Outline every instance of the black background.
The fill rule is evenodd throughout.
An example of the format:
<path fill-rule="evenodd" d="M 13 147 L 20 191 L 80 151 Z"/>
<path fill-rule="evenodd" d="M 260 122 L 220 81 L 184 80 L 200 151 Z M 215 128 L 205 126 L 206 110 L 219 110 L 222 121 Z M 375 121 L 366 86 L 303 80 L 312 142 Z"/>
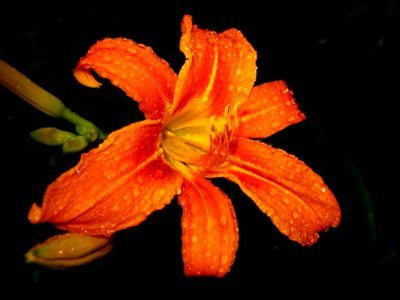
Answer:
<path fill-rule="evenodd" d="M 338 228 L 322 233 L 318 244 L 304 248 L 282 236 L 272 224 L 237 187 L 222 180 L 214 180 L 232 199 L 239 221 L 240 239 L 236 261 L 230 273 L 224 278 L 186 278 L 183 274 L 180 247 L 180 207 L 175 200 L 163 210 L 153 213 L 142 225 L 117 233 L 113 251 L 102 259 L 78 268 L 64 271 L 52 271 L 24 263 L 24 253 L 35 244 L 59 232 L 47 224 L 31 225 L 27 220 L 27 213 L 32 203 L 40 201 L 47 185 L 63 172 L 76 164 L 80 154 L 63 155 L 60 148 L 41 145 L 28 138 L 29 132 L 40 127 L 53 126 L 67 130 L 74 130 L 66 121 L 54 119 L 36 110 L 4 88 L 0 88 L 2 133 L 3 234 L 4 264 L 11 265 L 11 274 L 4 283 L 14 296 L 45 297 L 88 295 L 95 297 L 108 294 L 117 299 L 124 297 L 137 298 L 143 293 L 149 299 L 201 299 L 220 293 L 226 297 L 256 294 L 266 298 L 273 295 L 318 296 L 346 293 L 348 288 L 358 292 L 367 292 L 376 287 L 381 293 L 391 290 L 399 276 L 398 177 L 398 124 L 399 16 L 399 1 L 368 1 L 364 0 L 307 2 L 301 1 L 177 1 L 134 1 L 125 3 L 111 2 L 86 6 L 60 2 L 45 4 L 11 4 L 1 9 L 0 32 L 0 57 L 59 98 L 71 109 L 109 132 L 142 118 L 136 104 L 121 91 L 106 83 L 101 89 L 92 90 L 79 85 L 72 75 L 72 70 L 93 43 L 105 37 L 126 37 L 150 46 L 178 72 L 183 62 L 183 56 L 179 50 L 180 22 L 184 14 L 192 14 L 194 23 L 201 28 L 219 31 L 234 27 L 242 31 L 258 53 L 258 83 L 279 79 L 286 80 L 307 120 L 276 134 L 266 141 L 299 157 L 321 175 L 337 197 L 344 216 Z"/>

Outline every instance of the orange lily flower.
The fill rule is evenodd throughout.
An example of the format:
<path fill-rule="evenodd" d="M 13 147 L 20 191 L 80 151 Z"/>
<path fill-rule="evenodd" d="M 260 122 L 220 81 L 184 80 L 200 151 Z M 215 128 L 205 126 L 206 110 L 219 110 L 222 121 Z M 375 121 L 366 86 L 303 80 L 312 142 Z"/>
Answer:
<path fill-rule="evenodd" d="M 146 119 L 111 133 L 99 147 L 83 154 L 79 163 L 47 187 L 41 208 L 34 203 L 29 213 L 29 220 L 33 223 L 48 222 L 65 231 L 99 237 L 110 238 L 116 232 L 143 222 L 153 212 L 161 209 L 177 196 L 182 210 L 182 252 L 185 276 L 222 276 L 229 272 L 234 262 L 239 240 L 238 225 L 233 206 L 229 197 L 208 179 L 223 177 L 239 185 L 243 192 L 268 216 L 280 231 L 290 239 L 306 246 L 314 244 L 322 231 L 340 224 L 341 212 L 335 197 L 319 175 L 294 156 L 256 140 L 266 138 L 288 126 L 304 120 L 305 116 L 298 108 L 292 93 L 283 81 L 275 81 L 255 86 L 257 53 L 238 29 L 229 29 L 221 33 L 200 29 L 193 23 L 191 15 L 185 15 L 181 24 L 182 35 L 179 48 L 187 58 L 178 75 L 148 47 L 124 38 L 106 38 L 93 45 L 73 72 L 79 83 L 91 87 L 101 86 L 90 71 L 109 80 L 137 102 Z"/>

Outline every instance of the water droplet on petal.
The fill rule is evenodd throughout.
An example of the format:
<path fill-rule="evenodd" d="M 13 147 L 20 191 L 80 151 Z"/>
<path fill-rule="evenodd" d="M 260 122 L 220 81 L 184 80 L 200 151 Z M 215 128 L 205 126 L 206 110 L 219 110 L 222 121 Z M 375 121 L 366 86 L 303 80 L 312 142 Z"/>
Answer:
<path fill-rule="evenodd" d="M 199 238 L 195 235 L 194 234 L 191 238 L 191 240 L 193 243 L 197 243 L 198 239 Z"/>
<path fill-rule="evenodd" d="M 103 175 L 108 179 L 112 179 L 116 176 L 115 172 L 107 170 L 105 171 L 104 171 Z"/>
<path fill-rule="evenodd" d="M 221 215 L 220 220 L 222 226 L 226 226 L 227 224 L 227 217 L 226 216 L 222 216 Z"/>
<path fill-rule="evenodd" d="M 270 188 L 269 193 L 271 196 L 276 196 L 278 192 L 279 191 L 275 188 Z"/>
<path fill-rule="evenodd" d="M 275 121 L 273 122 L 272 122 L 270 126 L 272 127 L 270 128 L 276 128 L 280 126 L 280 122 L 279 121 Z"/>
<path fill-rule="evenodd" d="M 163 178 L 164 176 L 164 172 L 161 170 L 156 170 L 153 175 L 153 177 L 158 178 Z"/>
<path fill-rule="evenodd" d="M 129 53 L 135 55 L 133 54 L 137 54 L 137 50 L 134 48 L 128 48 L 128 50 L 127 50 Z"/>

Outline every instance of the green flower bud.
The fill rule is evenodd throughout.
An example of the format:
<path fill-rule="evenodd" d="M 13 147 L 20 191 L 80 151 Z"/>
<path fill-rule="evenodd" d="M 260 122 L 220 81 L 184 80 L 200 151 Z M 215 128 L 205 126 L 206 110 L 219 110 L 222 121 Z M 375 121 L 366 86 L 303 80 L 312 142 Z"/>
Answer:
<path fill-rule="evenodd" d="M 112 247 L 111 239 L 90 236 L 74 233 L 67 233 L 52 237 L 30 249 L 25 255 L 26 262 L 41 265 L 53 269 L 64 269 L 84 265 L 104 256 L 111 251 Z"/>
<path fill-rule="evenodd" d="M 88 142 L 84 136 L 74 136 L 74 137 L 68 140 L 62 145 L 63 153 L 69 153 L 78 152 L 85 148 L 89 143 Z"/>
<path fill-rule="evenodd" d="M 75 137 L 76 135 L 70 132 L 57 129 L 58 128 L 49 127 L 45 127 L 47 128 L 41 128 L 31 132 L 30 135 L 33 139 L 37 141 L 46 145 L 55 146 L 63 145 L 65 143 L 69 140 Z"/>

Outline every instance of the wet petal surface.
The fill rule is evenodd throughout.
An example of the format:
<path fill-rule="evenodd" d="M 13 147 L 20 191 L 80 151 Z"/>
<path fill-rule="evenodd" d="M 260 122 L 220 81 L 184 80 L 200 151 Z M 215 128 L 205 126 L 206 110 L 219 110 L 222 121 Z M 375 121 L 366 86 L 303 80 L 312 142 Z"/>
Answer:
<path fill-rule="evenodd" d="M 179 202 L 183 210 L 182 223 L 182 252 L 184 263 L 184 271 L 187 276 L 211 276 L 222 277 L 229 271 L 234 261 L 238 245 L 238 228 L 235 213 L 230 200 L 227 196 L 209 181 L 199 177 L 184 181 L 182 193 L 179 197 Z"/>

